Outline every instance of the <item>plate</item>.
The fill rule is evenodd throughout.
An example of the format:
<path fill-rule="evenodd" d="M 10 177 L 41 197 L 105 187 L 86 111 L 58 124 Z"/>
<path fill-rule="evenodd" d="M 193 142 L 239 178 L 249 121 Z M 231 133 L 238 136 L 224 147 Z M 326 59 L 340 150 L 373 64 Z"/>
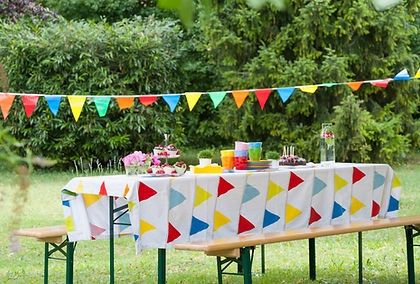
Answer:
<path fill-rule="evenodd" d="M 185 172 L 183 173 L 167 174 L 159 174 L 149 173 L 146 175 L 153 177 L 177 177 L 181 176 L 185 174 Z"/>
<path fill-rule="evenodd" d="M 171 155 L 173 156 L 167 155 L 158 155 L 156 156 L 160 159 L 161 158 L 177 158 L 181 156 L 179 155 Z"/>

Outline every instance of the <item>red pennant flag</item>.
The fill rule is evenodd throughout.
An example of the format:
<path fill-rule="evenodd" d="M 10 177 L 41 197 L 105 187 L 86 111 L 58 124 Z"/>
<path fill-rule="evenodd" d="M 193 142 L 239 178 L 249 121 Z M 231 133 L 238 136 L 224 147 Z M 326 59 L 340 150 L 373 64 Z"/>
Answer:
<path fill-rule="evenodd" d="M 315 211 L 313 207 L 311 207 L 311 211 L 310 216 L 309 225 L 310 225 L 315 222 L 319 221 L 321 218 L 321 216 Z"/>
<path fill-rule="evenodd" d="M 0 105 L 4 119 L 4 120 L 6 119 L 11 106 L 15 97 L 15 95 L 0 95 Z"/>
<path fill-rule="evenodd" d="M 100 189 L 99 194 L 100 195 L 106 196 L 108 195 L 107 192 L 104 182 L 103 182 Z"/>
<path fill-rule="evenodd" d="M 169 243 L 173 241 L 182 235 L 180 233 L 175 227 L 173 227 L 171 223 L 168 223 L 168 234 L 167 243 Z"/>
<path fill-rule="evenodd" d="M 372 212 L 371 217 L 375 217 L 379 214 L 380 208 L 379 204 L 374 201 L 373 200 L 372 207 Z"/>
<path fill-rule="evenodd" d="M 291 173 L 290 178 L 289 185 L 288 189 L 289 191 L 297 186 L 301 183 L 305 181 L 298 176 L 292 172 Z"/>
<path fill-rule="evenodd" d="M 388 84 L 392 79 L 388 78 L 388 79 L 381 80 L 370 82 L 372 85 L 380 87 L 386 88 Z"/>
<path fill-rule="evenodd" d="M 151 197 L 158 193 L 153 189 L 142 182 L 140 182 L 138 193 L 139 201 L 140 202 L 144 200 L 146 200 Z"/>
<path fill-rule="evenodd" d="M 259 102 L 261 108 L 263 111 L 266 102 L 272 90 L 273 89 L 261 89 L 259 90 L 255 90 L 255 93 Z"/>
<path fill-rule="evenodd" d="M 364 173 L 355 167 L 353 167 L 353 184 L 354 184 L 360 180 L 364 177 L 365 177 L 365 173 Z"/>
<path fill-rule="evenodd" d="M 139 97 L 140 102 L 145 106 L 147 106 L 155 102 L 157 98 L 157 96 L 143 96 Z"/>
<path fill-rule="evenodd" d="M 134 101 L 134 97 L 117 97 L 117 101 L 119 106 L 121 110 L 124 109 L 130 108 L 132 105 Z"/>
<path fill-rule="evenodd" d="M 34 110 L 36 106 L 39 96 L 27 96 L 23 95 L 21 96 L 27 117 L 29 118 Z"/>
<path fill-rule="evenodd" d="M 365 81 L 358 81 L 360 82 L 355 82 L 347 83 L 347 85 L 353 89 L 355 91 L 357 91 L 364 82 Z"/>
<path fill-rule="evenodd" d="M 218 193 L 218 197 L 224 194 L 234 188 L 234 186 L 225 180 L 225 179 L 221 177 L 219 178 Z"/>
<path fill-rule="evenodd" d="M 238 234 L 248 231 L 249 231 L 255 228 L 255 226 L 241 215 L 240 214 L 238 230 Z"/>
<path fill-rule="evenodd" d="M 238 109 L 241 107 L 247 97 L 249 93 L 249 91 L 245 90 L 247 91 L 232 91 L 232 94 L 233 96 Z"/>

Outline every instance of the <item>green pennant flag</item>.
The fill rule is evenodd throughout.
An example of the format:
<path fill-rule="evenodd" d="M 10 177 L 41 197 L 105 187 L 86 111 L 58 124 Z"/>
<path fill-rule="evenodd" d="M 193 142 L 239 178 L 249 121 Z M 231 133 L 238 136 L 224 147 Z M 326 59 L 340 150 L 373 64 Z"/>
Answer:
<path fill-rule="evenodd" d="M 209 95 L 214 104 L 214 108 L 216 109 L 218 105 L 222 102 L 226 94 L 226 92 L 210 92 Z"/>
<path fill-rule="evenodd" d="M 110 102 L 111 97 L 92 97 L 99 115 L 101 117 L 105 116 Z"/>

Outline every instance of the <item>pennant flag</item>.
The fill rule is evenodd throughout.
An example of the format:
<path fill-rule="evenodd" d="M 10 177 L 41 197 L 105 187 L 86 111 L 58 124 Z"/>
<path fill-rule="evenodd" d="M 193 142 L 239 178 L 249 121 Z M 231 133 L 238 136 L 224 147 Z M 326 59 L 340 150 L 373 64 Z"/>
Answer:
<path fill-rule="evenodd" d="M 103 196 L 95 194 L 82 194 L 85 206 L 85 208 L 87 208 L 91 206 L 91 205 L 95 203 L 103 197 Z"/>
<path fill-rule="evenodd" d="M 168 232 L 167 243 L 169 243 L 173 241 L 181 236 L 180 232 L 170 223 L 168 223 Z"/>
<path fill-rule="evenodd" d="M 277 91 L 283 102 L 284 104 L 287 101 L 294 91 L 295 89 L 294 87 L 291 87 L 287 88 L 283 88 L 277 89 Z"/>
<path fill-rule="evenodd" d="M 219 212 L 217 211 L 215 211 L 214 218 L 214 231 L 216 231 L 221 227 L 226 224 L 230 222 L 230 219 L 229 219 L 225 216 Z"/>
<path fill-rule="evenodd" d="M 141 219 L 140 220 L 140 236 L 141 236 L 145 233 L 152 230 L 156 230 L 157 228 L 151 224 Z"/>
<path fill-rule="evenodd" d="M 312 196 L 314 196 L 320 192 L 327 186 L 326 183 L 317 177 L 314 178 L 314 183 L 313 192 Z"/>
<path fill-rule="evenodd" d="M 346 84 L 353 89 L 355 91 L 357 91 L 364 82 L 365 81 L 361 81 L 357 82 L 351 82 Z"/>
<path fill-rule="evenodd" d="M 214 106 L 215 110 L 217 107 L 223 100 L 226 95 L 226 92 L 210 92 L 209 95 L 212 101 L 213 101 Z"/>
<path fill-rule="evenodd" d="M 243 204 L 251 200 L 260 194 L 260 192 L 254 187 L 248 184 L 247 184 L 245 188 L 243 197 L 242 201 L 242 205 Z"/>
<path fill-rule="evenodd" d="M 69 200 L 65 200 L 67 201 L 62 201 L 62 205 L 67 207 L 71 207 L 70 206 Z"/>
<path fill-rule="evenodd" d="M 352 183 L 354 184 L 360 180 L 367 175 L 364 174 L 366 173 L 364 173 L 357 168 L 355 167 L 353 167 L 353 181 Z"/>
<path fill-rule="evenodd" d="M 371 217 L 375 217 L 379 214 L 380 210 L 380 208 L 379 204 L 374 201 L 372 201 L 372 212 Z"/>
<path fill-rule="evenodd" d="M 264 215 L 263 226 L 264 228 L 280 220 L 280 218 L 279 216 L 274 214 L 267 210 L 266 209 Z"/>
<path fill-rule="evenodd" d="M 139 99 L 141 103 L 145 106 L 148 106 L 153 103 L 157 100 L 157 96 L 140 96 Z"/>
<path fill-rule="evenodd" d="M 385 181 L 385 177 L 377 172 L 375 170 L 374 177 L 374 184 L 373 189 L 376 189 L 383 185 Z"/>
<path fill-rule="evenodd" d="M 301 183 L 305 181 L 298 176 L 292 172 L 290 172 L 290 178 L 289 185 L 288 189 L 289 191 L 297 186 Z"/>
<path fill-rule="evenodd" d="M 403 70 L 396 74 L 394 78 L 392 79 L 395 80 L 410 80 L 410 77 L 408 72 L 407 69 L 403 69 Z"/>
<path fill-rule="evenodd" d="M 241 215 L 240 214 L 239 221 L 238 230 L 238 234 L 248 231 L 249 231 L 255 228 L 255 226 L 248 220 Z"/>
<path fill-rule="evenodd" d="M 30 117 L 35 108 L 39 98 L 39 96 L 28 96 L 22 95 L 21 97 L 27 117 L 28 118 Z"/>
<path fill-rule="evenodd" d="M 120 232 L 131 226 L 131 223 L 130 218 L 128 213 L 124 211 L 121 211 L 117 214 L 119 214 L 119 218 L 118 221 L 120 229 Z"/>
<path fill-rule="evenodd" d="M 123 197 L 127 197 L 126 196 L 128 193 L 130 189 L 129 188 L 129 187 L 127 183 L 126 185 Z"/>
<path fill-rule="evenodd" d="M 174 190 L 176 189 L 171 188 L 170 192 L 169 209 L 171 209 L 177 206 L 182 203 L 182 202 L 186 200 L 186 198 L 183 194 L 178 191 Z"/>
<path fill-rule="evenodd" d="M 99 227 L 93 224 L 89 223 L 91 232 L 91 235 L 94 237 L 96 237 L 106 231 L 105 230 L 105 229 Z"/>
<path fill-rule="evenodd" d="M 170 110 L 172 113 L 175 109 L 180 99 L 180 95 L 167 95 L 169 96 L 164 96 L 162 97 L 168 105 L 170 109 Z"/>
<path fill-rule="evenodd" d="M 6 119 L 11 106 L 15 97 L 15 95 L 0 95 L 0 105 L 2 112 L 4 120 Z"/>
<path fill-rule="evenodd" d="M 241 107 L 247 97 L 249 93 L 250 92 L 246 90 L 244 91 L 232 91 L 232 94 L 236 103 L 238 110 Z"/>
<path fill-rule="evenodd" d="M 366 206 L 365 204 L 364 204 L 354 197 L 352 197 L 350 213 L 350 215 L 352 215 L 358 211 L 362 208 Z"/>
<path fill-rule="evenodd" d="M 398 210 L 399 206 L 399 201 L 392 196 L 390 196 L 390 200 L 388 210 L 388 212 L 394 211 Z"/>
<path fill-rule="evenodd" d="M 76 122 L 78 121 L 80 115 L 84 104 L 86 100 L 86 97 L 80 96 L 67 96 L 73 114 Z"/>
<path fill-rule="evenodd" d="M 372 85 L 380 87 L 386 88 L 388 84 L 392 79 L 391 79 L 387 78 L 389 79 L 379 80 L 378 80 L 370 82 Z"/>
<path fill-rule="evenodd" d="M 332 219 L 338 218 L 338 217 L 342 216 L 345 211 L 346 211 L 341 205 L 336 202 L 334 202 L 333 212 L 332 215 Z"/>
<path fill-rule="evenodd" d="M 190 236 L 191 236 L 208 228 L 209 226 L 210 225 L 198 219 L 193 216 L 192 219 L 190 232 Z"/>
<path fill-rule="evenodd" d="M 101 117 L 105 116 L 110 103 L 111 97 L 92 97 L 92 98 L 94 102 L 98 113 L 100 117 Z"/>
<path fill-rule="evenodd" d="M 192 110 L 198 101 L 202 94 L 200 93 L 185 93 L 185 94 L 190 111 L 192 111 Z"/>
<path fill-rule="evenodd" d="M 284 191 L 284 189 L 270 180 L 269 183 L 268 193 L 267 197 L 267 201 L 269 200 L 283 191 Z"/>
<path fill-rule="evenodd" d="M 300 87 L 299 89 L 304 92 L 308 93 L 312 93 L 311 94 L 315 92 L 317 90 L 318 86 L 302 86 L 304 87 Z"/>
<path fill-rule="evenodd" d="M 203 189 L 199 186 L 197 184 L 196 189 L 196 195 L 194 207 L 196 207 L 205 201 L 209 199 L 209 198 L 213 195 Z"/>
<path fill-rule="evenodd" d="M 348 182 L 336 174 L 335 175 L 335 192 L 336 192 L 347 185 L 348 183 Z"/>
<path fill-rule="evenodd" d="M 321 218 L 321 216 L 317 213 L 313 207 L 311 207 L 311 211 L 310 216 L 309 225 L 310 225 L 315 222 L 319 221 Z"/>
<path fill-rule="evenodd" d="M 58 95 L 53 95 L 49 96 L 44 96 L 46 100 L 51 111 L 54 115 L 55 116 L 57 115 L 58 111 L 62 96 Z"/>
<path fill-rule="evenodd" d="M 151 197 L 158 193 L 153 189 L 142 182 L 140 182 L 138 193 L 139 202 L 146 200 Z"/>
<path fill-rule="evenodd" d="M 75 231 L 73 222 L 71 216 L 69 216 L 65 219 L 65 223 L 67 232 L 71 232 Z"/>
<path fill-rule="evenodd" d="M 289 204 L 287 204 L 286 207 L 286 223 L 288 223 L 294 219 L 302 213 L 303 212 Z"/>
<path fill-rule="evenodd" d="M 120 110 L 130 108 L 132 106 L 135 97 L 117 97 L 117 102 L 119 106 Z"/>
<path fill-rule="evenodd" d="M 234 186 L 225 180 L 225 179 L 221 177 L 219 178 L 218 193 L 218 197 L 226 193 L 234 188 Z"/>
<path fill-rule="evenodd" d="M 99 193 L 99 195 L 107 196 L 108 195 L 107 192 L 104 181 L 101 185 Z"/>
<path fill-rule="evenodd" d="M 258 89 L 260 90 L 255 90 L 255 93 L 256 95 L 261 108 L 263 111 L 266 101 L 267 101 L 270 94 L 272 90 L 273 89 Z"/>
<path fill-rule="evenodd" d="M 329 87 L 331 87 L 337 85 L 337 83 L 323 83 L 322 86 Z"/>
<path fill-rule="evenodd" d="M 75 191 L 77 193 L 84 193 L 84 189 L 83 186 L 82 181 L 79 181 L 79 183 Z"/>
<path fill-rule="evenodd" d="M 132 208 L 137 204 L 134 202 L 127 201 L 129 202 L 127 202 L 128 204 L 128 208 L 131 213 Z"/>
<path fill-rule="evenodd" d="M 396 176 L 395 174 L 392 186 L 392 188 L 394 188 L 402 186 L 402 184 L 398 177 L 397 178 L 397 174 Z"/>
<path fill-rule="evenodd" d="M 419 77 L 420 79 L 420 67 L 416 73 L 414 78 L 418 79 Z"/>

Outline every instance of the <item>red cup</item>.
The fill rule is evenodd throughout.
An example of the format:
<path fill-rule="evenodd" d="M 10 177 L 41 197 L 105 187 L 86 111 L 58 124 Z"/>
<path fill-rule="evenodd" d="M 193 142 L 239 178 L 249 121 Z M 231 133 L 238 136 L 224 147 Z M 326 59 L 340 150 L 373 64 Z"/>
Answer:
<path fill-rule="evenodd" d="M 247 166 L 247 158 L 246 156 L 244 157 L 234 157 L 234 161 L 235 167 L 237 170 L 246 170 Z"/>

